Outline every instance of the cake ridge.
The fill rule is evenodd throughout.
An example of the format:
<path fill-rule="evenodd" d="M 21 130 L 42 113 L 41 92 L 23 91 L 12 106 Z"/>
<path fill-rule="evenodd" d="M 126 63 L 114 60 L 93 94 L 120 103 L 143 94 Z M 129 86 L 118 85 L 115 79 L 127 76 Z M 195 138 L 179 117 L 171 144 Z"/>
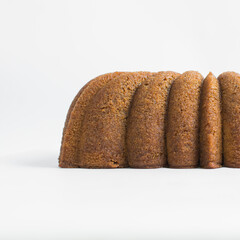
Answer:
<path fill-rule="evenodd" d="M 201 93 L 200 116 L 200 166 L 204 168 L 216 168 L 221 167 L 222 163 L 222 132 L 221 109 L 221 100 L 219 80 L 210 72 L 204 80 L 203 83 Z"/>
<path fill-rule="evenodd" d="M 187 71 L 181 75 L 173 82 L 169 98 L 168 123 L 166 131 L 167 139 L 168 165 L 173 168 L 190 168 L 199 166 L 199 116 L 200 94 L 202 82 L 203 78 L 201 74 L 195 71 Z"/>

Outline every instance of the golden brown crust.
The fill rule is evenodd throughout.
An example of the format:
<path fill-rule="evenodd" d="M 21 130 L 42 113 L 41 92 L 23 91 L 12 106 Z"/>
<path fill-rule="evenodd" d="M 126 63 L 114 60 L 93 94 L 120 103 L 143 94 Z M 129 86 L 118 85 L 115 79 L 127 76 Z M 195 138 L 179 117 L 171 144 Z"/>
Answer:
<path fill-rule="evenodd" d="M 220 88 L 219 83 L 215 76 L 210 72 L 205 79 L 202 86 L 201 97 L 201 101 L 200 114 L 201 118 L 200 129 L 200 166 L 204 168 L 217 168 L 221 167 L 222 163 L 222 134 L 221 113 L 220 92 Z"/>
<path fill-rule="evenodd" d="M 166 165 L 165 135 L 165 126 L 167 102 L 168 94 L 171 84 L 180 74 L 173 72 L 159 72 L 150 77 L 142 83 L 142 84 L 137 90 L 133 98 L 132 105 L 128 119 L 127 130 L 127 150 L 129 166 L 136 168 L 151 168 L 162 167 Z"/>
<path fill-rule="evenodd" d="M 102 75 L 96 78 L 89 82 L 82 88 L 74 99 L 69 109 L 67 116 L 63 133 L 61 149 L 59 159 L 59 167 L 68 167 L 79 166 L 77 160 L 77 148 L 80 137 L 80 133 L 85 110 L 93 96 L 101 89 L 104 85 L 115 77 L 122 73 L 116 72 Z"/>
<path fill-rule="evenodd" d="M 128 166 L 126 159 L 126 145 L 125 141 L 126 129 L 126 119 L 128 115 L 131 100 L 136 89 L 147 77 L 150 73 L 145 73 L 125 73 L 120 75 L 115 79 L 104 86 L 94 97 L 88 107 L 88 110 L 84 118 L 82 126 L 82 134 L 79 145 L 78 161 L 81 167 L 90 168 L 111 168 L 124 167 Z"/>
<path fill-rule="evenodd" d="M 223 131 L 223 138 L 224 166 L 229 167 L 233 167 L 240 168 L 240 75 L 234 72 L 225 72 L 218 77 L 220 84 L 222 96 L 222 109 Z"/>
<path fill-rule="evenodd" d="M 180 75 L 173 72 L 166 72 L 152 73 L 146 72 L 124 73 L 111 73 L 100 76 L 86 84 L 75 97 L 69 109 L 64 128 L 59 163 L 59 167 L 70 168 L 82 167 L 87 168 L 108 168 L 127 167 L 129 162 L 130 167 L 141 168 L 152 168 L 166 166 L 166 144 L 167 150 L 167 161 L 170 168 L 190 168 L 199 166 L 199 151 L 200 153 L 200 167 L 211 168 L 221 167 L 222 159 L 222 143 L 223 141 L 224 166 L 240 168 L 240 75 L 233 72 L 227 72 L 220 75 L 217 80 L 211 73 L 207 76 L 202 84 L 202 75 L 196 72 L 190 71 Z M 171 86 L 169 104 L 167 109 L 168 92 Z"/>
<path fill-rule="evenodd" d="M 170 92 L 168 112 L 167 140 L 167 147 L 168 161 L 169 167 L 176 168 L 188 168 L 197 167 L 199 162 L 199 154 L 198 150 L 199 146 L 199 114 L 200 92 L 202 82 L 203 78 L 201 74 L 197 72 L 192 71 L 188 71 L 183 74 L 174 81 L 171 88 Z"/>

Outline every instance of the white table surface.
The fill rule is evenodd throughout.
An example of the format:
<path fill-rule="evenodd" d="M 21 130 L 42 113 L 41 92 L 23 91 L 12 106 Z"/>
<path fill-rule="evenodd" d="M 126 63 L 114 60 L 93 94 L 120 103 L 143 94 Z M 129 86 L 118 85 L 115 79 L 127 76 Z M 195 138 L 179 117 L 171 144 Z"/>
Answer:
<path fill-rule="evenodd" d="M 45 152 L 31 152 L 23 154 L 1 157 L 0 166 L 0 239 L 161 239 L 240 239 L 239 221 L 240 209 L 240 193 L 239 189 L 240 177 L 240 169 L 223 168 L 214 170 L 196 169 L 150 169 L 146 170 L 136 169 L 93 170 L 83 169 L 62 169 L 57 166 L 58 153 Z"/>

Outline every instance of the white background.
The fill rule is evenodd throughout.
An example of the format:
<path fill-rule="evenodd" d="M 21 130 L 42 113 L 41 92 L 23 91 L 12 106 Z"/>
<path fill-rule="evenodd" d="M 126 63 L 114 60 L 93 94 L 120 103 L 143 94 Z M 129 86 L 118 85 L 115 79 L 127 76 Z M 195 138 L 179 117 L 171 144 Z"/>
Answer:
<path fill-rule="evenodd" d="M 217 75 L 226 70 L 240 71 L 240 25 L 239 1 L 115 1 L 22 1 L 0 0 L 0 7 L 0 176 L 0 239 L 87 239 L 91 240 L 126 239 L 240 239 L 240 217 L 240 170 L 223 168 L 215 170 L 194 169 L 190 170 L 159 169 L 147 170 L 125 169 L 108 170 L 58 169 L 58 157 L 63 126 L 68 108 L 76 93 L 87 81 L 105 72 L 147 70 L 152 71 L 173 70 L 181 73 L 187 70 L 198 70 L 205 76 L 210 71 Z"/>

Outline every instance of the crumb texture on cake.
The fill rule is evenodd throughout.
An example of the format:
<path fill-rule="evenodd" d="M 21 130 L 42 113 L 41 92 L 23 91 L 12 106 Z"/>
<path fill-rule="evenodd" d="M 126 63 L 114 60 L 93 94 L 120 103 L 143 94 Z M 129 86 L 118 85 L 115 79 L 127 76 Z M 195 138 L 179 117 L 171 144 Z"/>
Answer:
<path fill-rule="evenodd" d="M 208 168 L 218 168 L 222 166 L 240 168 L 240 75 L 234 72 L 224 72 L 217 78 L 210 72 L 204 80 L 202 75 L 195 71 L 188 71 L 182 74 L 170 71 L 153 73 L 149 72 L 115 72 L 102 75 L 88 82 L 78 93 L 72 102 L 68 111 L 63 131 L 59 160 L 59 166 L 63 168 L 123 168 L 127 167 L 138 168 L 157 168 L 161 167 L 180 168 L 193 168 L 197 167 Z"/>

